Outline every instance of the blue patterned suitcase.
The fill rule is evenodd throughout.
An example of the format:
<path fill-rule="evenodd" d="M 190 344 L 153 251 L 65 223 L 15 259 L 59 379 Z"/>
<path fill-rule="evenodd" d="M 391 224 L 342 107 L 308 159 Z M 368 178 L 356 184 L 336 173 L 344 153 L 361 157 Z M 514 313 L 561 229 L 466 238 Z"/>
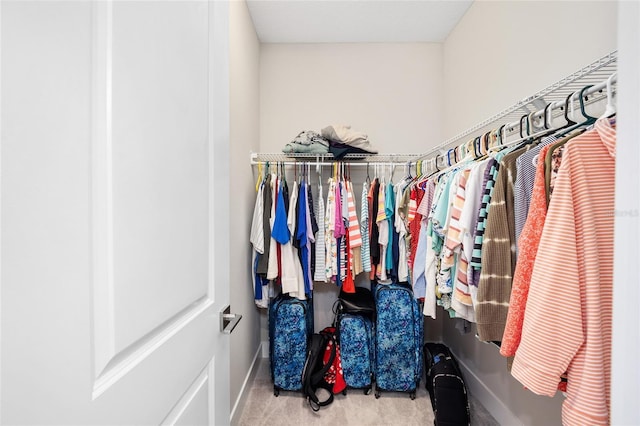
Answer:
<path fill-rule="evenodd" d="M 355 388 L 363 388 L 365 394 L 371 393 L 375 364 L 374 360 L 375 354 L 375 346 L 374 325 L 369 317 L 358 315 L 345 313 L 340 315 L 338 323 L 339 333 L 339 339 L 341 355 L 341 363 L 345 380 L 348 387 Z"/>
<path fill-rule="evenodd" d="M 313 332 L 313 305 L 311 300 L 301 300 L 285 295 L 280 295 L 271 301 L 269 308 L 270 365 L 272 378 L 274 385 L 274 395 L 278 397 L 280 390 L 299 391 L 302 387 L 301 377 L 306 357 L 307 347 L 310 337 Z"/>
<path fill-rule="evenodd" d="M 375 395 L 378 399 L 381 391 L 398 391 L 409 392 L 412 399 L 415 399 L 416 391 L 421 379 L 423 366 L 422 356 L 423 332 L 423 315 L 410 287 L 397 284 L 376 285 L 375 295 L 377 312 L 376 329 L 376 366 L 375 370 L 376 390 Z"/>

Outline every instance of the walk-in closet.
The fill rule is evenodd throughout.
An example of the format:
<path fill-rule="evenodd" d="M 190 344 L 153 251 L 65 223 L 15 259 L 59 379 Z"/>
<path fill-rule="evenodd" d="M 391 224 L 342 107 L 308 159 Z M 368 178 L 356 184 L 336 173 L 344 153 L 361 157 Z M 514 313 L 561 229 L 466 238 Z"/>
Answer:
<path fill-rule="evenodd" d="M 480 146 L 502 143 L 514 146 L 533 135 L 549 137 L 551 128 L 560 129 L 591 114 L 597 118 L 614 113 L 606 107 L 609 102 L 617 106 L 624 97 L 619 66 L 625 62 L 617 37 L 609 29 L 620 27 L 618 13 L 611 3 L 558 3 L 474 2 L 443 43 L 261 43 L 259 58 L 259 125 L 255 132 L 261 141 L 249 147 L 251 154 L 237 152 L 237 167 L 252 167 L 252 197 L 245 200 L 247 208 L 254 209 L 256 189 L 267 168 L 288 182 L 302 179 L 310 183 L 315 201 L 321 185 L 326 204 L 328 182 L 335 174 L 348 176 L 353 188 L 357 214 L 360 219 L 362 183 L 377 178 L 397 184 L 409 176 L 428 176 L 458 163 L 473 150 L 472 157 L 481 157 Z M 564 392 L 546 391 L 554 397 L 536 395 L 532 381 L 522 383 L 512 376 L 513 352 L 507 357 L 500 354 L 505 322 L 497 328 L 486 319 L 494 315 L 507 317 L 507 309 L 471 312 L 466 316 L 443 309 L 439 291 L 437 297 L 428 276 L 426 299 L 431 307 L 425 310 L 425 341 L 444 341 L 458 358 L 471 396 L 480 415 L 486 410 L 494 420 L 474 419 L 480 424 L 562 424 Z M 366 132 L 377 154 L 355 154 L 336 163 L 332 155 L 283 153 L 301 131 L 316 131 L 333 124 L 350 124 L 354 130 Z M 313 282 L 314 323 L 316 332 L 333 323 L 332 306 L 340 291 L 335 282 Z M 294 416 L 292 406 L 273 399 L 262 412 L 254 394 L 248 398 L 251 417 L 258 411 L 268 418 L 279 417 L 278 404 Z M 539 315 L 556 310 L 571 298 L 560 293 L 549 294 Z M 556 31 L 542 31 L 540 21 L 560 32 L 569 31 L 579 48 L 560 42 Z M 560 343 L 552 341 L 553 327 L 541 333 L 549 337 L 550 353 L 540 352 L 541 359 L 551 359 Z M 269 346 L 268 320 L 264 309 L 260 322 L 262 346 Z M 302 420 L 323 417 L 334 419 L 331 405 L 312 417 L 302 409 Z M 528 336 L 525 344 L 545 348 L 545 339 Z M 363 396 L 348 394 L 338 412 L 354 407 L 347 399 Z M 610 160 L 606 171 L 609 180 L 615 179 L 615 168 Z M 364 402 L 372 411 L 386 397 L 384 392 L 378 401 Z M 265 398 L 272 397 L 266 382 L 259 382 Z M 367 286 L 369 277 L 358 276 L 355 284 Z M 571 321 L 569 311 L 562 310 L 558 317 Z M 558 277 L 552 281 L 561 287 L 569 286 Z M 498 303 L 509 305 L 509 291 Z M 494 262 L 503 262 L 502 254 L 494 254 Z M 572 19 L 580 9 L 581 22 Z M 485 323 L 478 327 L 476 315 Z M 357 421 L 345 414 L 348 423 Z M 523 221 L 518 226 L 518 234 L 522 231 Z M 421 402 L 429 406 L 428 397 Z M 371 422 L 366 416 L 360 421 Z"/>
<path fill-rule="evenodd" d="M 337 0 L 35 1 L 1 0 L 0 9 L 0 423 L 10 425 L 178 425 L 390 425 L 437 424 L 453 412 L 457 425 L 640 425 L 640 309 L 640 221 L 640 1 Z"/>

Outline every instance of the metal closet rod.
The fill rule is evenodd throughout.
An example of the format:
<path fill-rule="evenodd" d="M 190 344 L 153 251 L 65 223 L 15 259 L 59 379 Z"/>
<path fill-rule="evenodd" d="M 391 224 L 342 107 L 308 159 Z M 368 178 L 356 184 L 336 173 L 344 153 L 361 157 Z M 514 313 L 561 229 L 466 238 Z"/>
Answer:
<path fill-rule="evenodd" d="M 298 161 L 260 161 L 252 160 L 252 165 L 263 164 L 269 163 L 274 166 L 280 165 L 291 166 L 303 166 L 307 164 L 314 166 L 318 165 L 324 167 L 334 166 L 341 163 L 351 166 L 359 166 L 357 167 L 366 166 L 370 167 L 381 166 L 392 166 L 407 165 L 408 161 L 398 162 L 383 162 L 377 161 L 349 160 L 336 160 L 332 162 L 325 162 L 327 161 L 317 162 L 310 158 L 308 159 L 302 159 Z M 415 161 L 410 162 L 414 163 Z"/>
<path fill-rule="evenodd" d="M 606 89 L 608 85 L 613 85 L 611 84 L 617 83 L 617 73 L 613 73 L 611 77 L 604 81 L 589 88 L 584 91 L 583 96 L 588 96 Z M 566 104 L 566 100 L 559 100 L 551 103 L 549 107 L 549 112 L 560 108 L 564 108 Z M 545 110 L 544 108 L 535 112 L 531 116 L 532 119 L 537 119 L 539 120 L 544 119 Z M 518 122 L 507 123 L 506 128 L 514 129 L 522 124 L 519 120 Z M 579 96 L 579 92 L 574 92 L 571 96 L 570 102 L 575 102 L 573 99 L 576 94 Z"/>
<path fill-rule="evenodd" d="M 394 154 L 390 153 L 380 154 L 349 154 L 345 157 L 340 159 L 334 158 L 332 154 L 327 153 L 323 154 L 303 154 L 292 156 L 281 153 L 262 153 L 250 152 L 250 164 L 255 165 L 268 163 L 278 163 L 288 165 L 300 165 L 306 163 L 324 166 L 331 166 L 335 163 L 339 162 L 352 165 L 364 165 L 368 164 L 373 165 L 402 165 L 414 160 L 417 157 L 418 153 L 400 154 Z"/>
<path fill-rule="evenodd" d="M 496 124 L 502 119 L 522 108 L 533 103 L 535 100 L 540 99 L 562 89 L 573 85 L 580 84 L 581 80 L 586 78 L 591 74 L 596 74 L 614 65 L 617 61 L 617 49 L 610 53 L 581 69 L 533 95 L 526 98 L 506 109 L 461 133 L 458 134 L 426 152 L 419 154 L 415 160 L 423 160 L 446 149 L 460 145 L 464 140 L 479 131 L 488 127 L 489 125 Z M 495 128 L 501 127 L 498 124 Z M 611 72 L 615 72 L 615 67 Z M 584 83 L 583 87 L 588 83 Z"/>
<path fill-rule="evenodd" d="M 612 85 L 617 83 L 617 73 L 614 72 L 609 78 L 584 90 L 582 95 L 585 97 L 589 96 L 606 89 L 608 85 Z M 459 145 L 454 145 L 451 141 L 436 147 L 426 153 L 419 156 L 414 160 L 412 162 L 419 160 L 425 161 L 428 156 L 430 161 L 433 159 L 433 154 L 446 155 L 440 153 L 447 148 L 455 148 Z M 507 123 L 503 128 L 504 134 L 508 132 L 512 134 L 517 129 L 522 125 L 522 120 Z M 567 104 L 566 100 L 559 100 L 550 103 L 552 104 L 548 108 L 549 115 L 554 110 L 564 108 Z M 545 113 L 545 108 L 543 108 L 531 114 L 531 120 L 543 120 Z M 570 105 L 575 102 L 578 98 L 580 90 L 572 92 L 569 104 Z M 580 106 L 575 111 L 580 111 Z M 486 130 L 483 134 L 487 134 Z M 498 128 L 491 130 L 490 131 L 496 130 Z"/>

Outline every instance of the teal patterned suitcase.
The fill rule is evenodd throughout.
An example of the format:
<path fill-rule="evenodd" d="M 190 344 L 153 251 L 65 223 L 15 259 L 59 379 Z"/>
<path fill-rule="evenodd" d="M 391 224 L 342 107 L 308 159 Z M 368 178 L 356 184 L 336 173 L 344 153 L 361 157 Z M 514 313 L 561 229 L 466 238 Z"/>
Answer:
<path fill-rule="evenodd" d="M 375 370 L 376 390 L 375 394 L 376 398 L 380 398 L 380 391 L 394 391 L 409 392 L 412 399 L 415 399 L 416 391 L 421 379 L 423 367 L 422 355 L 423 337 L 423 315 L 410 287 L 396 283 L 392 284 L 380 284 L 376 286 L 375 295 L 377 316 L 376 325 L 376 366 Z"/>
<path fill-rule="evenodd" d="M 344 378 L 348 387 L 364 389 L 365 394 L 370 394 L 372 387 L 375 364 L 375 348 L 374 325 L 371 319 L 367 316 L 351 314 L 346 313 L 339 315 L 338 325 L 341 354 L 341 360 Z"/>
<path fill-rule="evenodd" d="M 272 378 L 274 385 L 274 395 L 278 396 L 281 390 L 292 391 L 298 391 L 302 389 L 302 373 L 306 357 L 309 340 L 313 332 L 313 312 L 311 300 L 301 300 L 285 295 L 280 295 L 271 301 L 269 308 L 270 365 Z"/>

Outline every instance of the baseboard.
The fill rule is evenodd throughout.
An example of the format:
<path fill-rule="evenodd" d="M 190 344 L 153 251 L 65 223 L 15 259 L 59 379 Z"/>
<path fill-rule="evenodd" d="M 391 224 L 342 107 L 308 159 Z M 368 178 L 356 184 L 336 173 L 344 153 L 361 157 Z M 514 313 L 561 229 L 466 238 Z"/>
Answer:
<path fill-rule="evenodd" d="M 238 424 L 247 399 L 249 391 L 257 372 L 258 362 L 263 352 L 263 344 L 261 344 L 255 354 L 248 372 L 246 376 L 241 389 L 231 412 L 230 417 L 230 424 L 234 426 Z"/>
<path fill-rule="evenodd" d="M 500 425 L 522 425 L 520 419 L 514 415 L 498 396 L 494 394 L 490 388 L 460 359 L 456 357 L 469 391 L 485 408 L 497 421 Z"/>

